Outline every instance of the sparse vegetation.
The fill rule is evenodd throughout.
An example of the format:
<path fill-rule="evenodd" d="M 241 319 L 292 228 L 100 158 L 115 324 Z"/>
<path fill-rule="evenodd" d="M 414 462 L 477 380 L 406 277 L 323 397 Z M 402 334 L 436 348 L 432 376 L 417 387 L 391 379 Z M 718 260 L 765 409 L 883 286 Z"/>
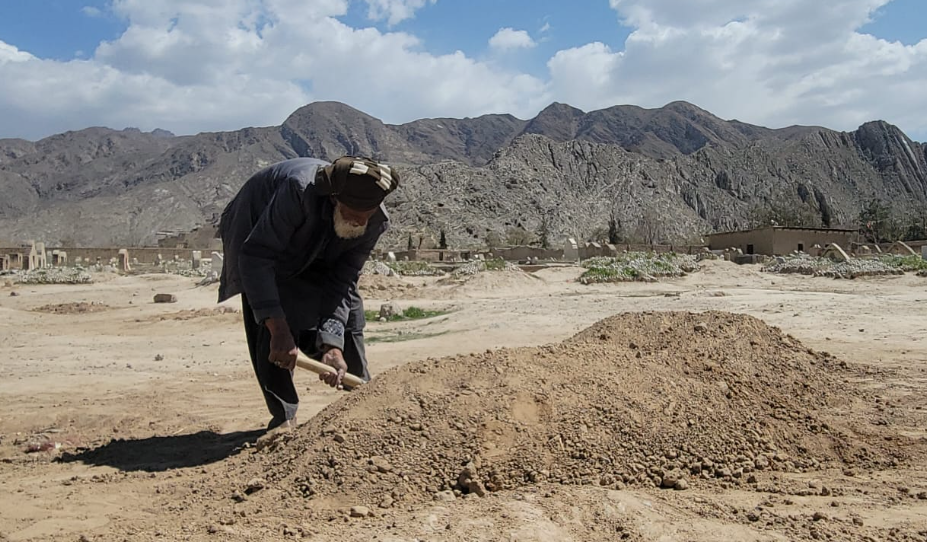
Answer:
<path fill-rule="evenodd" d="M 485 270 L 490 271 L 501 271 L 507 269 L 507 265 L 505 260 L 501 258 L 496 258 L 492 259 L 485 260 Z"/>
<path fill-rule="evenodd" d="M 794 256 L 778 258 L 762 269 L 767 272 L 782 274 L 799 274 L 817 277 L 848 279 L 870 276 L 895 275 L 900 275 L 908 271 L 927 270 L 927 262 L 918 262 L 919 258 L 912 256 L 905 257 L 888 255 L 877 258 L 853 258 L 846 262 L 838 262 L 822 257 L 814 257 L 804 254 Z"/>
<path fill-rule="evenodd" d="M 905 272 L 912 272 L 927 271 L 927 262 L 922 257 L 910 255 L 911 256 L 884 255 L 879 258 L 881 262 L 887 266 L 899 269 Z"/>
<path fill-rule="evenodd" d="M 407 308 L 400 314 L 396 314 L 389 318 L 390 322 L 402 321 L 419 320 L 432 318 L 445 315 L 448 311 L 443 311 L 427 310 L 412 306 Z M 369 310 L 364 312 L 366 320 L 371 321 L 377 321 L 380 316 L 378 311 Z"/>
<path fill-rule="evenodd" d="M 432 276 L 442 274 L 442 272 L 432 266 L 428 263 L 423 261 L 399 261 L 397 262 L 390 262 L 386 264 L 397 274 L 403 276 Z"/>
<path fill-rule="evenodd" d="M 431 338 L 441 336 L 449 333 L 448 331 L 429 333 L 415 332 L 404 332 L 401 331 L 393 333 L 376 333 L 364 338 L 367 344 L 403 342 Z"/>
<path fill-rule="evenodd" d="M 16 283 L 25 284 L 90 284 L 93 282 L 92 278 L 83 267 L 61 267 L 59 268 L 50 268 L 38 269 L 17 273 L 14 279 Z"/>
<path fill-rule="evenodd" d="M 654 281 L 662 277 L 677 277 L 699 270 L 699 265 L 693 256 L 670 253 L 659 254 L 651 252 L 629 252 L 617 257 L 599 257 L 586 260 L 582 265 L 588 270 L 579 278 L 583 284 L 615 282 L 644 281 Z"/>

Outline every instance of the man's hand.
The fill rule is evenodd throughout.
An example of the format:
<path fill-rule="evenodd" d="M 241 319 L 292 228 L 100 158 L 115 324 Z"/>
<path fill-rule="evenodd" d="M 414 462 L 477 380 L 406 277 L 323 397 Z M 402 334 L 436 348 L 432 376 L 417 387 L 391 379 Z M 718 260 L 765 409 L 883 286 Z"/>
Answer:
<path fill-rule="evenodd" d="M 335 369 L 338 373 L 330 373 L 319 375 L 319 379 L 334 388 L 341 389 L 342 385 L 342 380 L 347 372 L 347 366 L 341 350 L 337 348 L 329 348 L 323 355 L 321 362 Z"/>
<path fill-rule="evenodd" d="M 293 337 L 289 327 L 283 319 L 273 318 L 269 318 L 264 322 L 271 334 L 269 361 L 275 365 L 291 371 L 295 368 L 297 357 L 297 348 Z"/>

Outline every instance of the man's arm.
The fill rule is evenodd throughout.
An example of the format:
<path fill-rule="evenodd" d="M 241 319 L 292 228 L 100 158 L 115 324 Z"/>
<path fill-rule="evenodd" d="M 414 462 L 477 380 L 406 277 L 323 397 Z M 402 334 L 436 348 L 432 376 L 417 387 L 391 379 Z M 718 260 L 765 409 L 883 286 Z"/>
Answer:
<path fill-rule="evenodd" d="M 243 289 L 253 310 L 255 320 L 261 325 L 268 319 L 285 319 L 276 284 L 276 264 L 285 252 L 295 231 L 305 220 L 302 194 L 297 182 L 285 180 L 280 185 L 244 243 L 239 258 L 239 271 Z"/>
<path fill-rule="evenodd" d="M 332 348 L 343 350 L 345 329 L 351 306 L 350 291 L 356 288 L 363 267 L 382 234 L 389 228 L 387 222 L 374 226 L 376 230 L 365 235 L 364 240 L 356 247 L 342 255 L 337 265 L 329 271 L 322 290 L 322 302 L 320 306 L 320 321 L 317 336 L 318 346 L 323 349 Z"/>

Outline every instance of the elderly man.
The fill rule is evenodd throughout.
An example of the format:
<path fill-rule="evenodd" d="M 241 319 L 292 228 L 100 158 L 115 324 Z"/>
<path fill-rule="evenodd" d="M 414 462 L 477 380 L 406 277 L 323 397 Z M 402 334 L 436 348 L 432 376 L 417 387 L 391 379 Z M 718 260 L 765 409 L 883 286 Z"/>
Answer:
<path fill-rule="evenodd" d="M 330 386 L 340 388 L 345 371 L 369 381 L 363 338 L 365 324 L 363 303 L 356 287 L 363 265 L 390 222 L 382 201 L 399 186 L 399 174 L 388 166 L 365 158 L 341 157 L 332 163 L 310 158 L 296 158 L 274 164 L 254 174 L 222 212 L 219 229 L 225 251 L 219 291 L 219 303 L 241 293 L 245 333 L 253 367 L 272 418 L 267 430 L 294 425 L 299 398 L 292 379 L 298 349 L 336 369 L 337 373 L 319 377 Z"/>

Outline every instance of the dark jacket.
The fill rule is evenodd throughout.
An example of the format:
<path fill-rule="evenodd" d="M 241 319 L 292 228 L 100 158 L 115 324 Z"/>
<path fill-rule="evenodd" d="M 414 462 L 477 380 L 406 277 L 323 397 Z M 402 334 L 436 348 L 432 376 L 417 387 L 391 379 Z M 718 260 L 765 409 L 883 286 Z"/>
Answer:
<path fill-rule="evenodd" d="M 383 205 L 370 219 L 365 234 L 355 239 L 346 240 L 335 236 L 333 224 L 334 205 L 330 197 L 316 193 L 315 182 L 317 170 L 329 164 L 318 159 L 298 158 L 276 163 L 254 174 L 225 208 L 220 219 L 219 234 L 223 241 L 224 255 L 219 292 L 219 303 L 241 293 L 246 294 L 258 324 L 271 317 L 285 318 L 294 331 L 318 327 L 321 343 L 343 348 L 343 332 L 350 316 L 353 328 L 363 328 L 363 303 L 357 291 L 357 283 L 363 266 L 379 239 L 389 226 L 389 218 Z"/>

